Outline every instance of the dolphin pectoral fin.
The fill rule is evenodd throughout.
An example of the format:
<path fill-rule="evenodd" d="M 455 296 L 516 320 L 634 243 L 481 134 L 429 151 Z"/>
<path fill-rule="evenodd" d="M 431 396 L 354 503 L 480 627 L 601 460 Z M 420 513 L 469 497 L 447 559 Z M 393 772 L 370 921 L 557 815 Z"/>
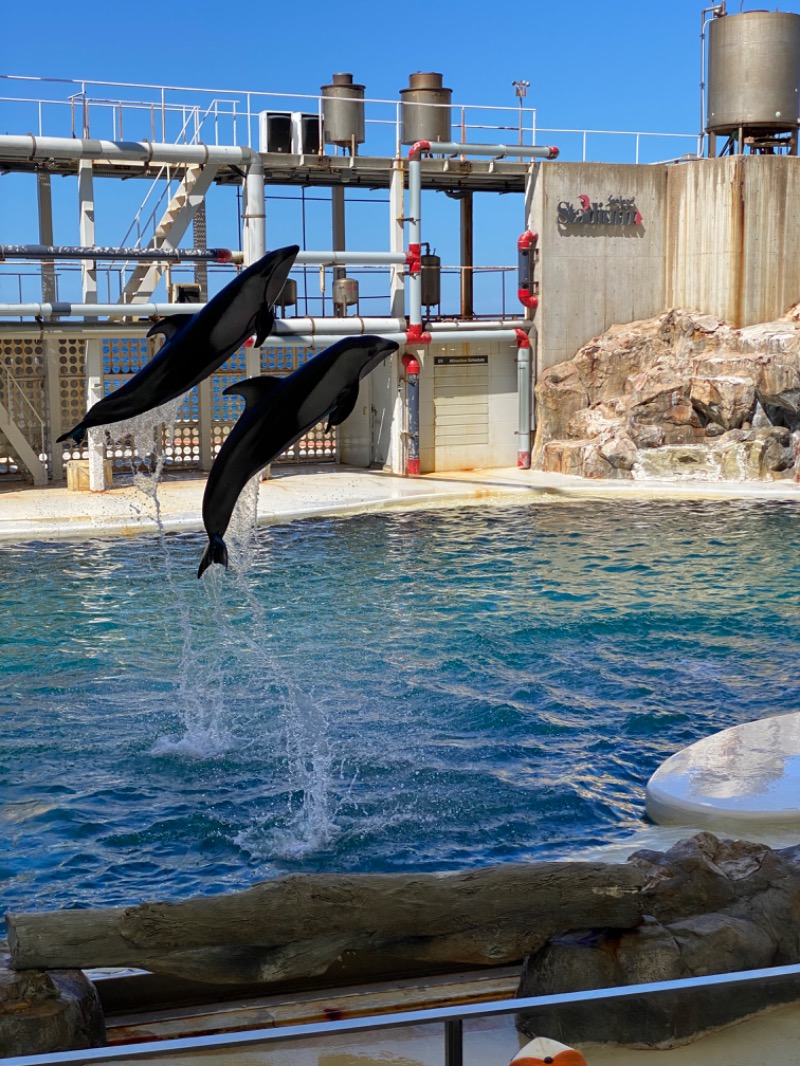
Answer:
<path fill-rule="evenodd" d="M 199 579 L 210 565 L 217 564 L 224 566 L 227 570 L 228 564 L 228 554 L 226 545 L 222 537 L 217 534 L 209 535 L 209 543 L 206 548 L 200 562 L 197 575 Z"/>
<path fill-rule="evenodd" d="M 357 381 L 355 385 L 342 391 L 338 396 L 334 406 L 329 415 L 328 421 L 325 432 L 330 432 L 333 426 L 339 426 L 352 412 L 357 402 L 359 389 Z"/>
<path fill-rule="evenodd" d="M 241 395 L 245 401 L 245 409 L 249 408 L 271 394 L 281 383 L 283 379 L 270 375 L 264 375 L 250 378 L 233 384 L 224 389 L 223 393 L 227 395 Z"/>
<path fill-rule="evenodd" d="M 148 337 L 154 336 L 158 334 L 163 334 L 167 342 L 186 325 L 194 316 L 193 314 L 180 314 L 163 318 L 149 329 L 146 335 Z"/>
<path fill-rule="evenodd" d="M 270 307 L 264 306 L 258 313 L 256 317 L 256 335 L 254 345 L 256 347 L 260 347 L 271 332 L 275 321 L 275 317 Z"/>
<path fill-rule="evenodd" d="M 297 255 L 300 250 L 299 245 L 291 245 L 274 250 L 269 254 L 270 264 L 265 264 L 268 269 L 265 275 L 266 280 L 265 291 L 265 302 L 269 307 L 273 307 L 277 301 L 285 285 Z"/>
<path fill-rule="evenodd" d="M 81 445 L 86 435 L 86 430 L 83 425 L 83 423 L 78 423 L 74 428 L 58 437 L 56 443 L 60 443 L 70 439 L 74 441 L 76 445 Z"/>

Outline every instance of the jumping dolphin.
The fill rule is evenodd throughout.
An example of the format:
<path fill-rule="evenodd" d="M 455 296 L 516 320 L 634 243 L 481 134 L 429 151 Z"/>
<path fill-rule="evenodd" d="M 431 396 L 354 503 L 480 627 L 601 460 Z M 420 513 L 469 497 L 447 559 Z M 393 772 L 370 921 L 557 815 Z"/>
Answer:
<path fill-rule="evenodd" d="M 203 497 L 203 521 L 209 540 L 198 569 L 199 578 L 212 562 L 228 566 L 227 548 L 223 539 L 239 495 L 249 480 L 327 415 L 326 431 L 343 422 L 356 406 L 360 380 L 400 347 L 397 343 L 377 336 L 346 337 L 330 346 L 285 378 L 266 376 L 250 378 L 229 386 L 224 393 L 242 395 L 245 400 L 245 409 L 221 447 L 211 468 Z"/>
<path fill-rule="evenodd" d="M 71 437 L 80 445 L 88 428 L 126 420 L 158 407 L 186 392 L 216 370 L 254 333 L 256 346 L 261 345 L 272 329 L 274 322 L 273 306 L 281 293 L 300 246 L 292 245 L 272 251 L 246 269 L 220 291 L 198 313 L 177 315 L 164 319 L 149 330 L 148 336 L 163 332 L 166 341 L 156 355 L 130 380 L 92 406 L 82 421 L 58 438 L 58 443 Z"/>

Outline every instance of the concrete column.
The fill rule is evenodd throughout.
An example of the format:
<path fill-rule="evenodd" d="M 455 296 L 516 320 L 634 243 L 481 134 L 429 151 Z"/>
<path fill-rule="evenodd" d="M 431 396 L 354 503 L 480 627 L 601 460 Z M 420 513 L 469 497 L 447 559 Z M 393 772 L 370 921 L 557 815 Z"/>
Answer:
<path fill-rule="evenodd" d="M 95 244 L 95 224 L 92 165 L 90 160 L 79 160 L 78 167 L 79 216 L 79 238 L 82 246 L 91 246 Z M 89 486 L 91 491 L 104 491 L 109 487 L 106 483 L 104 473 L 105 461 L 104 429 L 98 427 L 89 430 L 87 436 L 89 467 Z M 86 341 L 87 409 L 103 397 L 103 371 L 100 339 L 91 338 Z M 97 288 L 96 265 L 93 260 L 82 260 L 82 302 L 88 304 L 97 303 Z M 86 322 L 98 320 L 87 316 Z"/>

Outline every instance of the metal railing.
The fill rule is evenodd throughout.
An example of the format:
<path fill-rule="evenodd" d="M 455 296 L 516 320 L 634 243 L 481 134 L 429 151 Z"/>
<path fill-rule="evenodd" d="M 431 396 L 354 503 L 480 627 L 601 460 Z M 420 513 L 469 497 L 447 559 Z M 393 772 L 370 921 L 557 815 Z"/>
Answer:
<path fill-rule="evenodd" d="M 37 136 L 56 135 L 185 143 L 259 147 L 259 115 L 265 111 L 297 111 L 318 116 L 321 128 L 324 96 L 317 94 L 288 94 L 242 90 L 0 75 L 0 88 L 5 87 L 9 93 L 0 96 L 0 112 L 7 111 L 11 126 L 37 131 Z M 697 152 L 697 133 L 672 133 L 620 130 L 553 128 L 537 127 L 537 108 L 453 103 L 450 107 L 452 125 L 461 141 L 537 144 L 544 135 L 548 143 L 558 143 L 562 160 L 617 162 L 651 162 L 672 161 Z M 365 98 L 365 154 L 393 157 L 401 152 L 402 101 Z M 320 151 L 336 152 L 337 148 L 321 144 Z M 36 85 L 40 95 L 28 95 L 31 85 Z"/>
<path fill-rule="evenodd" d="M 359 1017 L 342 1020 L 147 1042 L 95 1049 L 0 1059 L 1 1066 L 66 1066 L 77 1062 L 83 1065 L 146 1058 L 152 1061 L 169 1060 L 172 1056 L 246 1048 L 250 1050 L 264 1049 L 275 1043 L 314 1039 L 366 1032 L 377 1032 L 420 1025 L 439 1024 L 444 1028 L 444 1066 L 463 1066 L 463 1025 L 465 1021 L 512 1014 L 544 1007 L 564 1007 L 577 1003 L 606 1002 L 640 996 L 769 981 L 787 977 L 800 977 L 800 965 L 794 964 L 732 973 L 516 999 Z"/>

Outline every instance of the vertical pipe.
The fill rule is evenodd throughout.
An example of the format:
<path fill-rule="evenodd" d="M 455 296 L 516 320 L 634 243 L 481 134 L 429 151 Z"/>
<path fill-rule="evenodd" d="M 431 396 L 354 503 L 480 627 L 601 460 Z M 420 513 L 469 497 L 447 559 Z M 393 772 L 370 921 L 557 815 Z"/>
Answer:
<path fill-rule="evenodd" d="M 411 154 L 409 158 L 409 253 L 417 258 L 417 270 L 411 269 L 409 275 L 409 325 L 421 327 L 422 319 L 421 288 L 421 270 L 419 264 L 419 256 L 421 252 L 421 162 L 417 154 Z"/>
<path fill-rule="evenodd" d="M 472 317 L 474 312 L 473 234 L 473 195 L 472 191 L 466 191 L 460 201 L 460 216 L 461 264 L 461 315 L 465 318 Z"/>
<path fill-rule="evenodd" d="M 265 190 L 263 165 L 260 158 L 255 154 L 248 168 L 244 183 L 243 210 L 243 257 L 245 266 L 251 265 L 266 254 Z M 259 376 L 261 372 L 261 350 L 249 346 L 246 350 L 246 376 L 251 377 Z"/>
<path fill-rule="evenodd" d="M 405 250 L 404 229 L 404 173 L 401 158 L 394 158 L 392 169 L 389 193 L 389 211 L 390 215 L 389 250 L 393 252 L 401 252 Z M 402 266 L 392 264 L 391 271 L 389 316 L 395 318 L 405 317 L 405 280 Z"/>
<path fill-rule="evenodd" d="M 406 352 L 401 359 L 405 368 L 407 385 L 406 394 L 406 467 L 405 472 L 407 476 L 417 476 L 420 472 L 419 443 L 419 384 L 420 364 L 416 356 Z"/>
<path fill-rule="evenodd" d="M 79 237 L 82 247 L 95 245 L 95 227 L 92 162 L 88 160 L 79 160 L 78 167 L 79 216 Z M 86 341 L 87 409 L 103 397 L 103 373 L 100 340 L 92 338 Z M 93 428 L 88 431 L 89 485 L 90 491 L 104 491 L 107 487 L 105 475 L 105 451 L 102 429 Z M 88 304 L 97 303 L 96 263 L 91 260 L 82 260 L 82 300 Z M 86 321 L 97 321 L 87 316 Z"/>
<path fill-rule="evenodd" d="M 517 464 L 519 469 L 530 469 L 531 463 L 531 342 L 524 330 L 519 329 L 515 331 L 517 336 L 518 402 L 518 457 Z"/>

